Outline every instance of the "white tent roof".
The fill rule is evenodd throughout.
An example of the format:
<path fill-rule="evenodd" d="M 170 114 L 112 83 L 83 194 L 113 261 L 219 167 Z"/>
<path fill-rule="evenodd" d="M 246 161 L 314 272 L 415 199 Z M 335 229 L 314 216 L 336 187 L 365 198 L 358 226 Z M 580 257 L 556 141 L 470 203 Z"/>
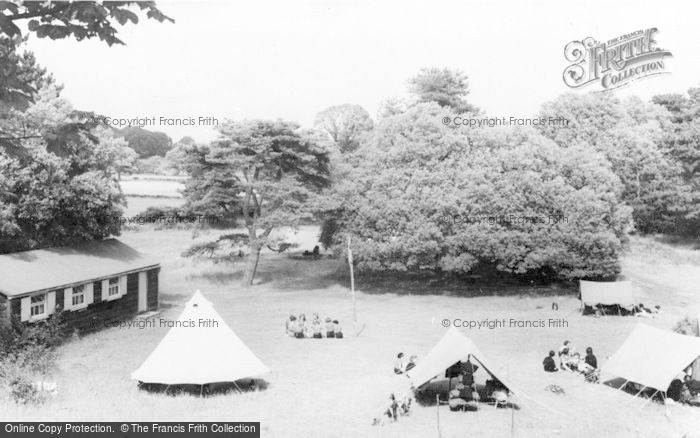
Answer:
<path fill-rule="evenodd" d="M 131 374 L 132 379 L 148 383 L 179 384 L 204 384 L 216 382 L 230 382 L 245 378 L 259 376 L 270 371 L 241 340 L 226 323 L 201 293 L 198 290 L 186 304 L 184 310 L 177 320 L 178 323 L 193 323 L 193 327 L 181 326 L 177 324 L 167 334 L 139 368 Z M 201 320 L 209 323 L 200 325 Z"/>
<path fill-rule="evenodd" d="M 453 326 L 449 329 L 438 343 L 433 348 L 414 368 L 407 372 L 408 376 L 415 389 L 435 378 L 444 376 L 445 370 L 457 362 L 469 359 L 481 365 L 486 371 L 499 380 L 512 391 L 515 392 L 513 387 L 506 380 L 495 374 L 495 368 L 478 348 L 472 340 L 462 334 L 458 329 Z"/>
<path fill-rule="evenodd" d="M 687 336 L 659 329 L 640 323 L 635 328 L 624 343 L 614 354 L 602 368 L 603 372 L 623 378 L 628 381 L 640 384 L 662 391 L 666 391 L 673 378 L 700 356 L 700 337 Z"/>
<path fill-rule="evenodd" d="M 581 300 L 584 305 L 595 306 L 599 304 L 604 305 L 617 305 L 628 308 L 634 307 L 638 302 L 635 297 L 634 293 L 634 289 L 630 281 L 604 282 L 587 281 L 581 280 L 580 285 Z"/>

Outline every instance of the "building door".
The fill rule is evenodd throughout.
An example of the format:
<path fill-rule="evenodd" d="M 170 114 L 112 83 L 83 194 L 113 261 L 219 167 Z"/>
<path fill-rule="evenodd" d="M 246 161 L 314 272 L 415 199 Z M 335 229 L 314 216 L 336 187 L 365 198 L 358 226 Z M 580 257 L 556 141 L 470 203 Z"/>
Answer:
<path fill-rule="evenodd" d="M 143 312 L 147 310 L 147 272 L 143 271 L 138 274 L 139 278 L 138 287 L 138 311 Z"/>

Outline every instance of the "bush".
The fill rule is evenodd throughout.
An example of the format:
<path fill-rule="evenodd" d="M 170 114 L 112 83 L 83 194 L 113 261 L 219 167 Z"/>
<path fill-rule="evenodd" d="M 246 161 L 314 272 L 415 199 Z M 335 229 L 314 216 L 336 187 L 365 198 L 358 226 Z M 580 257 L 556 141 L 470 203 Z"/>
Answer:
<path fill-rule="evenodd" d="M 70 331 L 60 313 L 52 315 L 45 320 L 29 325 L 23 324 L 15 318 L 10 324 L 5 324 L 0 330 L 0 388 L 14 401 L 21 404 L 38 404 L 44 402 L 44 396 L 33 387 L 32 382 L 43 379 L 46 375 L 51 373 L 55 366 L 56 348 L 64 342 Z"/>
<path fill-rule="evenodd" d="M 700 337 L 700 331 L 698 327 L 698 319 L 689 318 L 687 316 L 677 322 L 673 329 L 673 331 L 680 334 L 692 336 L 696 336 Z"/>

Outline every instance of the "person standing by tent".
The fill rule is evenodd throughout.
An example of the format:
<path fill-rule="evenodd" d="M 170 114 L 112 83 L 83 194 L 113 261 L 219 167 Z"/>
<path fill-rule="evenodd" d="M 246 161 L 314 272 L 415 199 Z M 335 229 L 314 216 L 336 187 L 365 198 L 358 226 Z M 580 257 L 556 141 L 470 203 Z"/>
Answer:
<path fill-rule="evenodd" d="M 471 363 L 470 358 L 466 362 L 461 364 L 462 383 L 467 389 L 473 390 L 475 381 L 474 380 L 474 374 L 478 369 L 479 367 Z"/>

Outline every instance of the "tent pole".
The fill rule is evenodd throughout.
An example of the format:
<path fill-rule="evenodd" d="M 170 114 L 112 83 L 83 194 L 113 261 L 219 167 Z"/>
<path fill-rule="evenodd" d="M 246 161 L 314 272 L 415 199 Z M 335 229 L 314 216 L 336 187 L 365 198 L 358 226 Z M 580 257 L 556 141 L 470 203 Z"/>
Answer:
<path fill-rule="evenodd" d="M 618 390 L 616 391 L 620 391 L 630 382 L 626 380 L 625 380 L 624 384 L 616 389 Z"/>
<path fill-rule="evenodd" d="M 204 385 L 202 385 L 204 384 L 200 385 L 200 398 L 203 397 L 203 389 Z"/>
<path fill-rule="evenodd" d="M 653 398 L 659 391 L 658 390 L 654 392 L 650 398 L 645 401 L 645 403 L 638 409 L 640 410 L 646 406 Z"/>
<path fill-rule="evenodd" d="M 242 393 L 243 392 L 239 385 L 238 386 L 237 382 L 233 381 L 235 382 L 233 382 L 235 387 L 237 388 L 240 393 Z"/>
<path fill-rule="evenodd" d="M 641 389 L 635 394 L 635 398 L 636 397 L 641 393 L 648 387 L 644 386 L 643 385 L 642 389 Z"/>
<path fill-rule="evenodd" d="M 440 424 L 439 409 L 440 403 L 439 394 L 436 394 L 436 412 L 437 424 L 437 428 L 438 438 L 441 438 Z"/>

